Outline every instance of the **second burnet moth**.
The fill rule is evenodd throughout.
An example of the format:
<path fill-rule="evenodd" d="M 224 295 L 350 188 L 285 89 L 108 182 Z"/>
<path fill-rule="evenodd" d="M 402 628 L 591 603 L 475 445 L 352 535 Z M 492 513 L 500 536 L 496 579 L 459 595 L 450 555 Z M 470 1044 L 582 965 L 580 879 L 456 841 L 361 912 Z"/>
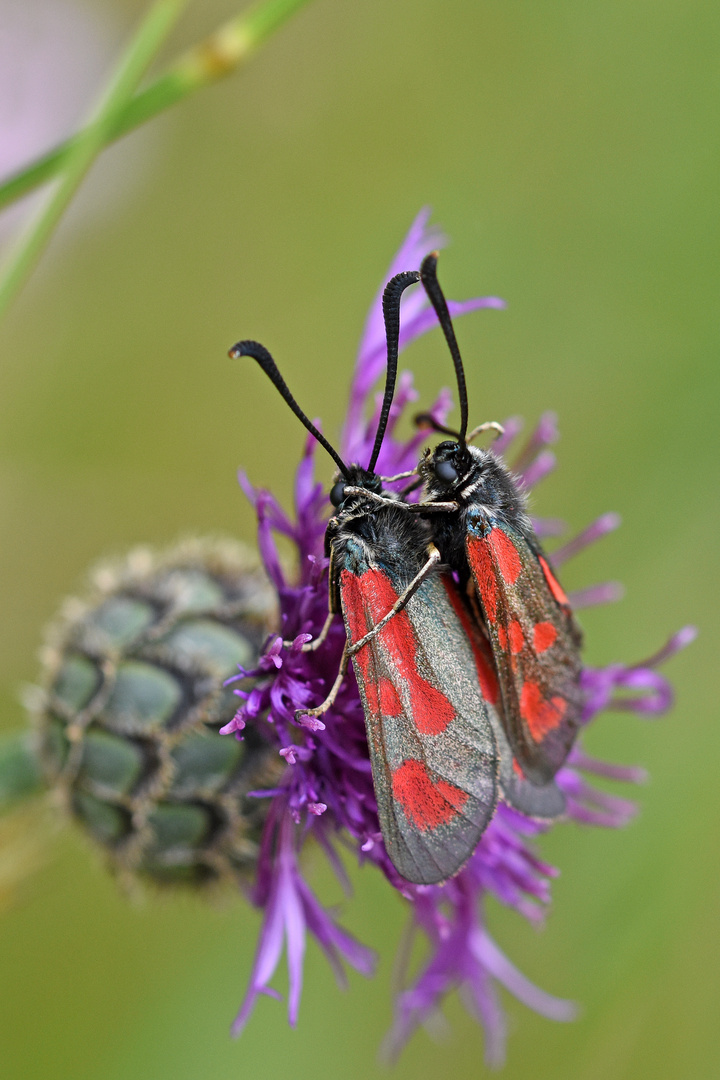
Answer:
<path fill-rule="evenodd" d="M 566 596 L 550 566 L 527 515 L 524 493 L 503 462 L 493 452 L 470 445 L 473 436 L 498 424 L 483 424 L 468 436 L 468 404 L 463 366 L 448 307 L 437 278 L 437 252 L 424 259 L 420 277 L 441 325 L 454 362 L 461 409 L 460 429 L 456 433 L 423 417 L 434 429 L 454 437 L 424 453 L 417 472 L 425 484 L 425 495 L 419 505 L 432 521 L 433 537 L 444 562 L 453 569 L 475 605 L 476 623 L 488 637 L 500 683 L 504 729 L 515 757 L 516 771 L 537 786 L 548 785 L 567 757 L 579 728 L 583 703 L 580 683 L 582 638 Z"/>
<path fill-rule="evenodd" d="M 372 455 L 367 466 L 347 465 L 297 405 L 268 351 L 255 341 L 241 341 L 229 351 L 232 357 L 249 356 L 257 361 L 304 425 L 333 457 L 339 472 L 329 497 L 336 509 L 327 526 L 330 610 L 324 631 L 304 648 L 320 648 L 335 615 L 342 615 L 347 636 L 338 678 L 324 703 L 303 715 L 321 716 L 332 704 L 352 659 L 364 712 L 380 825 L 387 853 L 398 872 L 407 881 L 424 884 L 440 883 L 457 873 L 470 857 L 494 813 L 499 795 L 526 812 L 551 817 L 562 811 L 562 796 L 553 784 L 539 791 L 516 773 L 498 713 L 502 706 L 492 656 L 449 569 L 441 565 L 428 522 L 397 494 L 383 489 L 383 479 L 374 472 L 393 399 L 397 368 L 400 300 L 403 289 L 420 279 L 416 271 L 393 277 L 384 291 L 383 306 L 387 340 L 386 387 Z"/>

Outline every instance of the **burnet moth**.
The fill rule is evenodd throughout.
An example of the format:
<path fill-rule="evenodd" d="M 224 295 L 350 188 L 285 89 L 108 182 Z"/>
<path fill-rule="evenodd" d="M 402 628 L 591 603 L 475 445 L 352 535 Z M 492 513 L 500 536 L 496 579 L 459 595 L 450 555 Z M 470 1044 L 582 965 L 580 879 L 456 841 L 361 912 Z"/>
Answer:
<path fill-rule="evenodd" d="M 380 824 L 387 852 L 400 876 L 411 882 L 433 885 L 455 875 L 471 855 L 494 813 L 500 789 L 510 801 L 531 786 L 516 775 L 495 707 L 500 707 L 499 689 L 490 653 L 449 570 L 441 567 L 428 522 L 392 491 L 385 491 L 375 469 L 390 411 L 397 371 L 400 299 L 404 289 L 420 279 L 416 271 L 393 277 L 382 296 L 388 354 L 385 392 L 372 455 L 367 466 L 347 465 L 297 405 L 268 351 L 255 341 L 241 341 L 230 350 L 231 357 L 250 356 L 257 361 L 301 421 L 331 456 L 340 470 L 329 497 L 336 510 L 328 523 L 325 543 L 329 561 L 330 612 L 322 633 L 304 648 L 320 648 L 334 617 L 341 613 L 348 636 L 336 682 L 323 704 L 296 717 L 319 716 L 331 706 L 352 659 L 363 707 Z M 553 803 L 547 816 L 558 811 Z"/>
<path fill-rule="evenodd" d="M 426 487 L 422 502 L 416 505 L 431 517 L 434 543 L 475 606 L 476 622 L 488 636 L 500 684 L 502 702 L 501 715 L 518 773 L 545 792 L 538 800 L 538 813 L 552 801 L 552 779 L 569 754 L 578 730 L 582 709 L 580 648 L 582 640 L 565 593 L 551 569 L 527 514 L 525 496 L 503 462 L 491 451 L 469 445 L 477 433 L 499 425 L 485 423 L 468 435 L 468 407 L 464 370 L 448 307 L 436 275 L 437 253 L 430 254 L 422 263 L 421 280 L 441 324 L 455 367 L 461 411 L 460 431 L 454 432 L 423 417 L 434 429 L 454 437 L 425 452 L 417 470 Z M 532 790 L 521 785 L 532 804 Z"/>

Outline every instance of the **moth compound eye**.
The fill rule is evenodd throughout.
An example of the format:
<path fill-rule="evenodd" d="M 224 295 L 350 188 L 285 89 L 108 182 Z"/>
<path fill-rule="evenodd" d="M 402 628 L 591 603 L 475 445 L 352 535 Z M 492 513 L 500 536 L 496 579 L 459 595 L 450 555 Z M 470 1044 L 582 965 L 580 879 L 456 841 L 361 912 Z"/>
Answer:
<path fill-rule="evenodd" d="M 333 506 L 339 507 L 345 498 L 346 481 L 342 480 L 335 483 L 330 492 L 329 499 Z"/>
<path fill-rule="evenodd" d="M 448 461 L 441 461 L 435 464 L 434 470 L 438 479 L 445 483 L 452 483 L 458 479 L 458 472 L 452 463 Z"/>

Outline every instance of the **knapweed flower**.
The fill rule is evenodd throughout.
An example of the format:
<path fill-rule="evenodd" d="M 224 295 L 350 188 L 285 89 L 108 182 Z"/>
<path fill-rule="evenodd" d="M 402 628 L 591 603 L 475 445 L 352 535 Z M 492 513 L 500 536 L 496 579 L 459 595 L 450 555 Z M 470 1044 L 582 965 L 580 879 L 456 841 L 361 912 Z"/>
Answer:
<path fill-rule="evenodd" d="M 290 516 L 269 492 L 255 489 L 242 473 L 239 481 L 257 513 L 260 554 L 279 599 L 280 623 L 254 671 L 240 670 L 239 678 L 257 679 L 251 690 L 237 689 L 243 705 L 223 731 L 241 738 L 248 729 L 261 728 L 287 766 L 277 786 L 254 794 L 271 800 L 252 897 L 265 915 L 248 991 L 232 1030 L 241 1032 L 260 993 L 278 996 L 269 985 L 285 944 L 289 976 L 289 1021 L 294 1024 L 298 1016 L 306 935 L 313 934 L 342 982 L 344 961 L 368 976 L 374 970 L 374 955 L 345 932 L 319 902 L 302 875 L 301 850 L 310 839 L 320 845 L 345 888 L 348 884 L 337 846 L 351 847 L 361 863 L 373 863 L 408 902 L 412 922 L 427 938 L 428 952 L 423 968 L 400 991 L 386 1049 L 395 1054 L 418 1025 L 431 1019 L 446 994 L 455 989 L 485 1029 L 486 1060 L 498 1065 L 504 1057 L 505 1027 L 496 986 L 503 985 L 525 1004 L 551 1019 L 570 1020 L 576 1011 L 572 1003 L 552 997 L 529 982 L 505 956 L 485 928 L 485 899 L 491 895 L 535 924 L 542 921 L 556 871 L 537 856 L 531 842 L 548 827 L 502 804 L 461 872 L 441 886 L 413 885 L 400 878 L 386 854 L 379 826 L 362 709 L 354 674 L 349 672 L 331 708 L 321 717 L 295 717 L 296 710 L 311 709 L 324 701 L 336 677 L 345 640 L 342 620 L 336 618 L 324 644 L 315 651 L 302 651 L 302 645 L 320 634 L 328 611 L 328 568 L 322 546 L 329 510 L 327 495 L 313 477 L 315 440 L 310 437 L 296 475 L 294 516 Z M 672 690 L 656 666 L 693 637 L 690 627 L 676 635 L 660 653 L 644 663 L 583 670 L 584 723 L 588 723 L 603 709 L 619 708 L 654 716 L 668 709 Z M 374 386 L 384 371 L 387 352 L 379 294 L 371 309 L 361 343 L 340 450 L 343 460 L 365 464 L 371 456 L 381 402 L 366 410 Z M 568 817 L 579 822 L 618 828 L 636 812 L 632 802 L 593 788 L 586 775 L 639 783 L 643 770 L 607 764 L 588 757 L 577 744 L 556 779 L 566 798 Z M 395 437 L 397 421 L 416 396 L 410 373 L 401 375 L 376 471 L 388 477 L 414 469 L 427 435 L 420 431 L 405 442 Z M 526 488 L 531 488 L 555 466 L 550 446 L 557 437 L 555 417 L 547 413 L 510 465 Z M 444 239 L 429 227 L 425 211 L 416 219 L 387 276 L 415 267 Z M 402 305 L 401 348 L 434 326 L 437 318 L 420 288 L 411 291 Z M 553 554 L 556 566 L 619 524 L 617 516 L 606 514 Z M 607 583 L 570 596 L 575 609 L 617 598 L 619 586 Z M 285 537 L 297 549 L 298 569 L 288 578 L 276 546 L 276 534 Z M 520 431 L 521 422 L 511 418 L 493 450 L 507 456 Z M 492 297 L 449 304 L 453 315 L 504 304 Z M 565 529 L 560 521 L 534 519 L 538 536 L 559 536 Z M 430 410 L 437 423 L 444 423 L 451 404 L 445 391 Z"/>

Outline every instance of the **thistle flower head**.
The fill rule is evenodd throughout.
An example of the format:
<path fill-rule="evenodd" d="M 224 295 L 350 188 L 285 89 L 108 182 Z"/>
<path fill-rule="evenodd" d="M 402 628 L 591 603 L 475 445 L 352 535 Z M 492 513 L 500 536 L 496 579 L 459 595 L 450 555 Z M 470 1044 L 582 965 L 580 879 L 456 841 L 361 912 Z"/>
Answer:
<path fill-rule="evenodd" d="M 456 988 L 485 1029 L 486 1059 L 495 1065 L 503 1060 L 505 1027 L 496 987 L 502 985 L 535 1011 L 555 1020 L 571 1020 L 575 1007 L 536 988 L 508 960 L 486 930 L 483 907 L 489 895 L 534 923 L 542 922 L 556 871 L 537 856 L 532 842 L 546 827 L 501 803 L 463 871 L 442 886 L 413 885 L 399 877 L 386 852 L 380 831 L 361 704 L 354 675 L 349 671 L 331 708 L 320 718 L 294 716 L 323 702 L 337 675 L 346 635 L 340 619 L 334 621 L 322 649 L 302 651 L 302 645 L 320 634 L 328 611 L 328 568 L 322 545 L 329 511 L 327 495 L 314 478 L 315 440 L 310 436 L 296 474 L 294 515 L 288 514 L 269 491 L 255 489 L 243 473 L 239 479 L 257 514 L 259 551 L 279 599 L 279 631 L 269 639 L 256 670 L 240 669 L 237 679 L 254 676 L 252 690 L 236 689 L 241 708 L 222 732 L 240 737 L 256 724 L 269 730 L 286 768 L 277 787 L 254 795 L 271 800 L 253 895 L 254 902 L 264 910 L 264 921 L 248 991 L 232 1030 L 241 1032 L 260 993 L 278 996 L 269 985 L 285 944 L 289 976 L 289 1020 L 294 1025 L 298 1015 L 306 934 L 316 938 L 342 983 L 344 961 L 366 975 L 375 967 L 372 953 L 346 933 L 320 904 L 303 877 L 300 855 L 311 838 L 319 844 L 343 885 L 349 887 L 337 845 L 350 846 L 360 863 L 372 863 L 407 900 L 413 925 L 426 936 L 428 950 L 425 965 L 398 997 L 386 1051 L 395 1054 L 417 1026 L 430 1019 L 445 995 Z M 672 691 L 656 666 L 689 641 L 691 630 L 677 634 L 662 651 L 645 663 L 583 670 L 586 724 L 604 709 L 622 709 L 647 717 L 668 709 Z M 379 292 L 367 318 L 352 383 L 340 448 L 344 461 L 366 464 L 372 451 L 381 403 L 371 397 L 385 366 L 386 345 Z M 587 777 L 597 776 L 633 783 L 643 779 L 642 769 L 605 764 L 588 757 L 578 744 L 555 779 L 567 798 L 567 816 L 581 823 L 620 828 L 636 812 L 633 802 L 596 789 Z M 556 419 L 546 413 L 523 446 L 511 455 L 523 424 L 512 417 L 494 447 L 511 465 L 526 489 L 538 483 L 555 465 Z M 398 419 L 417 397 L 410 373 L 401 374 L 376 472 L 387 477 L 415 468 L 426 432 L 403 440 L 396 435 Z M 423 211 L 414 222 L 387 275 L 419 266 L 424 255 L 444 242 Z M 436 325 L 437 318 L 421 288 L 412 288 L 402 302 L 400 349 Z M 618 518 L 607 513 L 554 553 L 557 565 L 618 525 Z M 576 609 L 616 598 L 620 588 L 612 583 L 589 588 L 569 598 Z M 284 536 L 297 549 L 297 568 L 289 578 L 278 553 L 275 536 Z M 452 315 L 505 306 L 495 297 L 448 304 Z M 429 411 L 437 423 L 444 424 L 452 402 L 444 390 Z M 564 523 L 548 519 L 533 520 L 539 537 L 562 535 Z"/>

